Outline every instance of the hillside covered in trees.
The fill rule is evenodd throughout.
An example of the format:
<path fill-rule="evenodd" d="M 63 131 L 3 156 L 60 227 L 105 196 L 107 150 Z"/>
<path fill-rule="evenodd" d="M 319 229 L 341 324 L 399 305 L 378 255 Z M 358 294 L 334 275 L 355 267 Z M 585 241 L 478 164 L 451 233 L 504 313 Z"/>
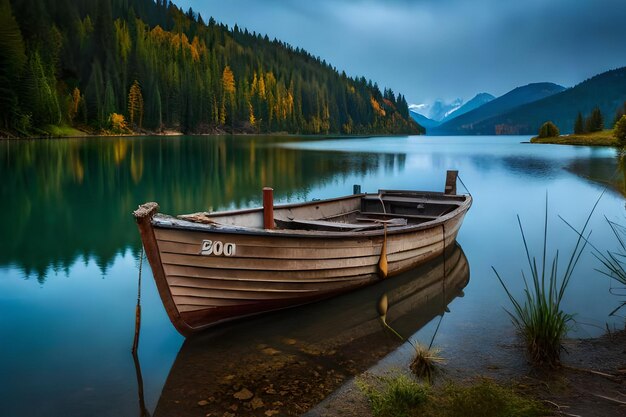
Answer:
<path fill-rule="evenodd" d="M 256 133 L 285 131 L 292 133 L 319 134 L 420 133 L 424 130 L 409 117 L 406 99 L 363 78 L 352 78 L 303 50 L 235 26 L 231 29 L 210 19 L 206 21 L 192 10 L 185 12 L 166 0 L 0 0 L 0 136 L 37 134 L 51 126 L 77 126 L 90 132 L 157 131 L 173 129 L 189 133 L 243 132 Z"/>
<path fill-rule="evenodd" d="M 599 123 L 608 128 L 612 128 L 616 117 L 616 113 L 623 109 L 626 98 L 626 67 L 607 71 L 584 81 L 575 86 L 539 100 L 527 103 L 488 118 L 481 119 L 460 127 L 457 134 L 536 134 L 544 122 L 551 121 L 557 126 L 561 134 L 568 134 L 573 133 L 578 115 L 588 117 L 597 108 L 605 120 Z"/>

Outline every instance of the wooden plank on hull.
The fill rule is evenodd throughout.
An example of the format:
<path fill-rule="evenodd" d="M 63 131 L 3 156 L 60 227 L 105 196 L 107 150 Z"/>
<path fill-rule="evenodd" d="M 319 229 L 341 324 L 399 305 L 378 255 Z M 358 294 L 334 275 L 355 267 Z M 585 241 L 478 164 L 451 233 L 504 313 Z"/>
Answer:
<path fill-rule="evenodd" d="M 318 270 L 282 271 L 242 270 L 217 269 L 208 267 L 185 265 L 164 265 L 164 270 L 168 276 L 184 276 L 204 278 L 218 279 L 230 281 L 252 281 L 275 282 L 323 282 L 330 279 L 334 280 L 351 279 L 355 276 L 376 273 L 376 264 L 361 266 L 349 268 Z"/>
<path fill-rule="evenodd" d="M 161 253 L 161 258 L 164 265 L 185 265 L 201 267 L 207 267 L 223 269 L 248 270 L 277 271 L 325 270 L 330 269 L 348 268 L 366 265 L 376 265 L 380 256 L 370 256 L 347 258 L 340 258 L 320 260 L 315 259 L 311 260 L 298 260 L 284 259 L 278 260 L 272 259 L 207 256 L 165 253 Z"/>
<path fill-rule="evenodd" d="M 291 291 L 293 292 L 306 291 L 322 287 L 327 288 L 339 288 L 351 285 L 360 282 L 375 279 L 373 274 L 360 275 L 347 278 L 318 280 L 299 280 L 295 282 L 283 281 L 278 282 L 274 281 L 240 281 L 206 278 L 201 278 L 185 276 L 168 276 L 167 281 L 171 288 L 176 287 L 203 288 L 211 289 L 232 290 L 255 292 L 265 292 L 269 293 Z"/>
<path fill-rule="evenodd" d="M 248 235 L 232 233 L 225 233 L 218 230 L 212 231 L 200 231 L 176 229 L 155 228 L 155 235 L 159 241 L 168 241 L 195 244 L 200 240 L 208 239 L 219 240 L 237 239 L 236 243 L 244 245 L 266 247 L 309 248 L 313 249 L 324 248 L 358 248 L 364 245 L 372 245 L 374 244 L 371 238 L 365 237 L 356 238 L 348 236 L 344 239 L 327 239 L 292 237 L 288 235 L 280 235 L 276 234 L 266 236 Z"/>
<path fill-rule="evenodd" d="M 322 290 L 312 288 L 308 290 L 264 292 L 266 291 L 244 291 L 230 290 L 212 289 L 172 286 L 171 287 L 172 295 L 176 298 L 184 296 L 189 297 L 195 297 L 211 299 L 230 300 L 265 300 L 289 298 L 293 298 L 302 295 L 312 295 Z"/>
<path fill-rule="evenodd" d="M 322 259 L 355 256 L 372 256 L 380 253 L 380 249 L 379 245 L 367 245 L 351 247 L 329 248 L 284 247 L 253 246 L 245 244 L 233 242 L 237 245 L 236 257 L 241 258 L 289 259 Z M 193 243 L 186 243 L 159 240 L 159 248 L 162 253 L 175 253 L 192 255 L 196 255 L 200 253 L 203 239 L 198 239 Z"/>

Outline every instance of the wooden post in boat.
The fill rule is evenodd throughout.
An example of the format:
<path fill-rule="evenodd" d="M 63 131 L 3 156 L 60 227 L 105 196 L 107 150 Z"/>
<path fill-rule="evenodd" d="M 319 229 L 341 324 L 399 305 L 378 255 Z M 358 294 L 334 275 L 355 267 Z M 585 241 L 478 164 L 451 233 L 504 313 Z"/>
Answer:
<path fill-rule="evenodd" d="M 353 187 L 353 193 L 354 195 L 361 194 L 361 185 L 357 184 L 354 184 Z"/>
<path fill-rule="evenodd" d="M 264 223 L 264 229 L 274 229 L 273 200 L 273 189 L 269 187 L 263 187 L 263 201 Z"/>
<path fill-rule="evenodd" d="M 444 194 L 449 195 L 456 195 L 457 193 L 456 185 L 458 174 L 458 170 L 448 170 L 447 173 Z"/>

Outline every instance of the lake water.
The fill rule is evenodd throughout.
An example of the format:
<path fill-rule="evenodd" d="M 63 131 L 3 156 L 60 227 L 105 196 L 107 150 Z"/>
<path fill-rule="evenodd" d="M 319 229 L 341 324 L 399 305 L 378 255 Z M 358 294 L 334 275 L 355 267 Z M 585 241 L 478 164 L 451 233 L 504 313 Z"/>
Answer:
<path fill-rule="evenodd" d="M 563 261 L 577 237 L 557 215 L 580 227 L 618 165 L 614 149 L 524 144 L 526 137 L 381 137 L 325 140 L 290 137 L 136 137 L 0 142 L 0 289 L 0 416 L 114 416 L 141 415 L 136 368 L 130 350 L 133 339 L 140 241 L 131 213 L 141 202 L 158 201 L 163 212 L 172 214 L 260 205 L 262 186 L 273 186 L 278 202 L 293 202 L 351 194 L 353 184 L 361 184 L 364 191 L 373 192 L 380 188 L 442 190 L 447 169 L 456 169 L 475 199 L 458 236 L 457 258 L 469 264 L 469 272 L 451 277 L 436 261 L 397 284 L 221 328 L 187 344 L 168 321 L 147 265 L 143 269 L 141 334 L 139 352 L 145 408 L 152 415 L 173 415 L 179 405 L 186 415 L 205 415 L 207 410 L 196 401 L 233 392 L 248 383 L 267 383 L 272 391 L 297 374 L 297 381 L 274 394 L 295 400 L 302 394 L 302 408 L 313 404 L 349 376 L 371 365 L 401 343 L 372 327 L 371 307 L 382 293 L 404 291 L 421 276 L 439 277 L 447 290 L 437 291 L 423 301 L 415 291 L 396 322 L 403 334 L 429 341 L 435 321 L 449 303 L 438 337 L 442 344 L 471 347 L 514 335 L 504 308 L 508 302 L 490 267 L 494 266 L 519 295 L 524 256 L 516 215 L 520 215 L 532 247 L 539 256 L 546 194 L 549 200 L 549 248 L 560 251 Z M 623 320 L 607 316 L 621 299 L 610 293 L 611 281 L 597 272 L 598 262 L 588 250 L 582 257 L 565 299 L 564 310 L 575 313 L 577 324 L 569 334 L 579 337 L 594 336 Z M 591 223 L 593 243 L 603 250 L 617 245 L 603 217 L 624 223 L 624 197 L 611 189 L 602 197 Z M 349 336 L 348 328 L 334 329 L 334 317 L 352 329 L 367 328 L 368 339 Z M 266 401 L 261 407 L 230 412 L 251 415 L 282 406 Z M 356 311 L 362 319 L 352 325 L 345 310 Z M 311 391 L 307 381 L 314 381 L 323 388 Z M 237 381 L 244 373 L 257 381 Z M 456 279 L 452 293 L 446 281 Z"/>

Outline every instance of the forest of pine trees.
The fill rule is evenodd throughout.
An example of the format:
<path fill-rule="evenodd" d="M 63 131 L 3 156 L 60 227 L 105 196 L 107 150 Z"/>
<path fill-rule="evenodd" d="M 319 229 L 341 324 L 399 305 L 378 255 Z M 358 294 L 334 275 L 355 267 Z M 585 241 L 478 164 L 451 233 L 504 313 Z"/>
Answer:
<path fill-rule="evenodd" d="M 192 10 L 185 12 L 166 0 L 0 0 L 0 136 L 41 134 L 48 125 L 77 126 L 91 132 L 103 132 L 126 129 L 155 131 L 174 129 L 189 133 L 239 132 L 280 132 L 315 134 L 419 133 L 424 130 L 410 118 L 406 98 L 386 88 L 382 94 L 377 85 L 363 78 L 351 78 L 303 50 L 235 26 L 231 29 L 210 19 L 206 21 Z"/>

